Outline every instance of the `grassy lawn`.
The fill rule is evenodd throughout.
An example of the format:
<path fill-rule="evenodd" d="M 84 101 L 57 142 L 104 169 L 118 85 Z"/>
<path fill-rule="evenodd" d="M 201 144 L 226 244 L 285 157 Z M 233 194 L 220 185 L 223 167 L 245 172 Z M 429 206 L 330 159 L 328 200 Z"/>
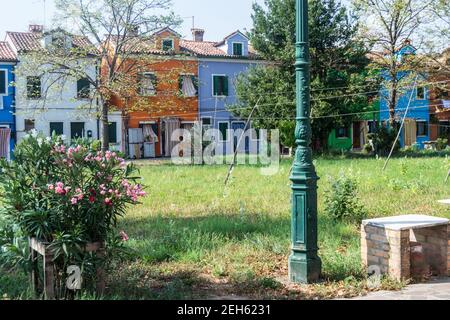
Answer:
<path fill-rule="evenodd" d="M 323 214 L 325 194 L 329 188 L 330 182 L 342 172 L 353 177 L 358 181 L 360 199 L 371 217 L 413 213 L 450 217 L 449 209 L 438 204 L 437 200 L 450 197 L 450 184 L 445 185 L 443 181 L 448 170 L 449 160 L 445 158 L 423 158 L 419 159 L 393 159 L 386 172 L 382 172 L 383 161 L 362 159 L 317 159 L 316 165 L 319 176 L 319 235 L 320 255 L 323 261 L 323 283 L 304 287 L 287 284 L 287 260 L 290 244 L 290 183 L 288 179 L 291 161 L 283 161 L 280 172 L 274 176 L 262 176 L 258 167 L 246 166 L 237 166 L 226 189 L 223 182 L 228 170 L 227 166 L 196 167 L 192 166 L 178 167 L 170 165 L 142 165 L 141 172 L 149 195 L 140 206 L 133 208 L 121 222 L 120 228 L 128 233 L 130 240 L 127 244 L 133 251 L 133 257 L 124 262 L 117 262 L 108 284 L 108 299 L 187 299 L 219 297 L 234 295 L 250 298 L 304 299 L 340 297 L 356 295 L 367 291 L 364 271 L 361 267 L 359 252 L 359 225 L 331 221 Z M 27 297 L 20 293 L 27 288 L 18 288 L 11 274 L 3 273 L 0 277 L 0 298 L 4 293 L 13 298 Z M 398 288 L 400 284 L 385 279 L 383 288 Z"/>

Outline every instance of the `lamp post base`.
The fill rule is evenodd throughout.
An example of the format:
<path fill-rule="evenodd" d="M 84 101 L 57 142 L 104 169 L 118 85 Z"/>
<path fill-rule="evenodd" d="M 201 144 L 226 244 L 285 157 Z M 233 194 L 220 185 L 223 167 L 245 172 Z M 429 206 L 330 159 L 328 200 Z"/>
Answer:
<path fill-rule="evenodd" d="M 320 278 L 321 272 L 321 268 L 322 264 L 321 260 L 317 255 L 309 258 L 307 253 L 297 253 L 292 254 L 289 258 L 289 278 L 291 282 L 299 284 L 308 284 L 317 282 Z"/>

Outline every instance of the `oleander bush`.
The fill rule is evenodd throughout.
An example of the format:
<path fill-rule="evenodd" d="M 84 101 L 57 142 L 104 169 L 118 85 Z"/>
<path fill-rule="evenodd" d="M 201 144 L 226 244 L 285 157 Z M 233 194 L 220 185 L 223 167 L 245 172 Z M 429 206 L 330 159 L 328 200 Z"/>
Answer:
<path fill-rule="evenodd" d="M 69 265 L 79 265 L 87 278 L 95 273 L 96 263 L 105 263 L 96 261 L 96 257 L 83 251 L 87 243 L 110 243 L 117 244 L 117 238 L 124 237 L 119 235 L 116 226 L 119 218 L 125 215 L 128 206 L 137 204 L 140 197 L 146 196 L 133 167 L 129 165 L 116 153 L 108 151 L 104 153 L 99 150 L 99 143 L 91 141 L 81 141 L 71 146 L 65 144 L 62 137 L 54 136 L 49 139 L 34 132 L 24 138 L 14 151 L 14 162 L 1 161 L 0 166 L 1 173 L 0 188 L 2 201 L 0 205 L 0 242 L 3 263 L 28 268 L 29 256 L 26 251 L 28 238 L 35 238 L 49 245 L 54 254 L 57 274 L 63 284 L 65 271 Z"/>

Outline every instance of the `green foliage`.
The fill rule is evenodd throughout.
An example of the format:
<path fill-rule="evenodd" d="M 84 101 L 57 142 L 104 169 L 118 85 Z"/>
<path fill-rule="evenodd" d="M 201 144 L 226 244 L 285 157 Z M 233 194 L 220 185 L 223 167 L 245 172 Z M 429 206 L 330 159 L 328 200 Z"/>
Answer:
<path fill-rule="evenodd" d="M 377 155 L 382 156 L 387 156 L 390 152 L 398 134 L 398 131 L 386 126 L 379 126 L 376 131 L 376 133 L 372 133 L 368 135 L 368 139 L 372 142 L 368 145 L 364 146 L 365 150 L 370 153 L 374 151 Z M 400 149 L 400 143 L 398 140 L 394 149 L 394 153 L 397 153 Z"/>
<path fill-rule="evenodd" d="M 50 139 L 34 132 L 24 138 L 14 151 L 14 162 L 0 161 L 0 168 L 2 175 L 0 186 L 2 201 L 0 209 L 0 245 L 2 249 L 1 258 L 3 262 L 11 266 L 22 266 L 26 271 L 29 260 L 29 253 L 27 247 L 28 238 L 34 238 L 48 244 L 53 253 L 58 272 L 62 273 L 70 265 L 80 265 L 86 272 L 88 266 L 94 265 L 84 249 L 87 244 L 96 242 L 105 243 L 115 230 L 118 218 L 124 216 L 129 205 L 136 204 L 139 197 L 145 194 L 134 175 L 135 167 L 126 165 L 125 161 L 116 154 L 108 151 L 104 153 L 98 150 L 99 144 L 82 141 L 72 147 L 65 145 L 61 138 L 55 135 Z"/>
<path fill-rule="evenodd" d="M 359 202 L 357 191 L 357 182 L 352 178 L 347 177 L 341 173 L 339 177 L 331 183 L 331 187 L 325 195 L 325 211 L 332 219 L 340 221 L 348 221 L 358 223 L 366 216 L 366 212 L 363 206 Z"/>
<path fill-rule="evenodd" d="M 438 138 L 436 141 L 436 148 L 438 151 L 442 151 L 446 149 L 448 146 L 448 139 L 442 138 Z"/>
<path fill-rule="evenodd" d="M 368 62 L 365 56 L 367 50 L 357 38 L 358 25 L 357 18 L 334 0 L 310 0 L 310 33 L 311 55 L 312 120 L 313 140 L 322 142 L 322 146 L 326 148 L 326 140 L 331 130 L 341 125 L 352 123 L 352 117 L 337 117 L 341 114 L 363 112 L 369 104 L 368 95 L 358 93 L 375 90 L 369 86 L 377 87 L 376 74 L 365 70 Z M 253 27 L 249 35 L 253 46 L 264 59 L 274 61 L 274 65 L 266 68 L 258 67 L 250 69 L 248 73 L 239 77 L 237 81 L 238 109 L 234 105 L 232 113 L 245 118 L 250 114 L 251 108 L 260 99 L 260 107 L 256 110 L 254 124 L 257 128 L 282 128 L 284 132 L 283 136 L 294 135 L 294 125 L 285 123 L 295 121 L 295 39 L 295 0 L 266 0 L 264 6 L 254 3 Z M 292 139 L 285 139 L 286 146 L 292 146 Z"/>

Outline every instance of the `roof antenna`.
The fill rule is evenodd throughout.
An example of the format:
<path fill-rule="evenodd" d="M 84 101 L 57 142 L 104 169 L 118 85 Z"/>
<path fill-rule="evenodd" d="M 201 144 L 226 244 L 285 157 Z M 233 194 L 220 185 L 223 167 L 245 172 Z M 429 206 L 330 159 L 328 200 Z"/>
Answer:
<path fill-rule="evenodd" d="M 184 17 L 181 19 L 191 19 L 192 21 L 192 29 L 195 29 L 195 16 L 187 16 L 189 17 Z"/>

